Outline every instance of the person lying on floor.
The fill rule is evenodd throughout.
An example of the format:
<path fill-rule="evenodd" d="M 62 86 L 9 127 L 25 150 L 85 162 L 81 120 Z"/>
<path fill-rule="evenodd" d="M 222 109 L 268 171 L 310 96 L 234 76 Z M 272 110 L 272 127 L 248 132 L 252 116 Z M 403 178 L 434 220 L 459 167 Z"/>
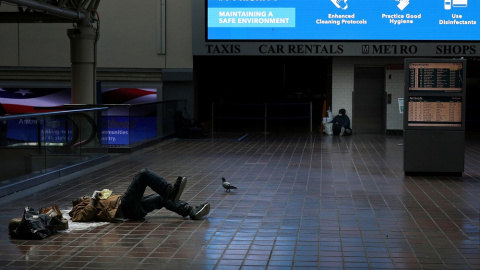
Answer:
<path fill-rule="evenodd" d="M 85 196 L 80 197 L 72 201 L 73 207 L 69 214 L 73 222 L 101 221 L 110 222 L 114 222 L 126 219 L 143 219 L 150 212 L 157 209 L 165 208 L 178 214 L 184 217 L 189 216 L 192 220 L 197 220 L 208 214 L 210 210 L 210 203 L 204 203 L 194 207 L 179 199 L 186 185 L 187 181 L 187 177 L 178 177 L 173 185 L 155 173 L 147 169 L 142 169 L 133 179 L 126 191 L 123 195 L 104 194 L 100 191 L 95 191 L 91 197 Z M 147 186 L 157 193 L 143 196 Z"/>

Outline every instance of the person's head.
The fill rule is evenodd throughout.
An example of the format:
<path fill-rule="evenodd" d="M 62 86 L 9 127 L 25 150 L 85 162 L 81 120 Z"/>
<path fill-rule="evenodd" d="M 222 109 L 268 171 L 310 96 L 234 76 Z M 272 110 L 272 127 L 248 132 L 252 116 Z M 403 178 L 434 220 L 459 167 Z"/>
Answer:
<path fill-rule="evenodd" d="M 73 207 L 85 200 L 89 199 L 90 197 L 85 195 L 80 197 L 79 197 L 73 200 L 72 199 L 72 203 Z"/>
<path fill-rule="evenodd" d="M 339 114 L 344 115 L 346 114 L 346 110 L 342 108 L 342 109 L 339 110 Z"/>

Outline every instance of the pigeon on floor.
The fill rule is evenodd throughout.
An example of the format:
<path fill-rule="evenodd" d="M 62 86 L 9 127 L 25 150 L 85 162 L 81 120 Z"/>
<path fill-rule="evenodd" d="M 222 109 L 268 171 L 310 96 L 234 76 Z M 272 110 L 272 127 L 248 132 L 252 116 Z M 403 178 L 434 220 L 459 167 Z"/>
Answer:
<path fill-rule="evenodd" d="M 225 178 L 223 176 L 222 179 L 222 185 L 226 190 L 226 192 L 230 192 L 231 189 L 237 189 L 237 187 L 232 185 L 231 183 L 227 182 Z"/>

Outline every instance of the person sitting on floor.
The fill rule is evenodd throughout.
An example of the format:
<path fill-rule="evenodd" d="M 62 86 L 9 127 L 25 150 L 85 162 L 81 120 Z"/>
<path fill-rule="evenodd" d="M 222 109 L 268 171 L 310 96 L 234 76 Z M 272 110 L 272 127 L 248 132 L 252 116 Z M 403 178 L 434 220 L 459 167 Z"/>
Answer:
<path fill-rule="evenodd" d="M 100 221 L 113 222 L 124 219 L 143 219 L 149 212 L 163 207 L 184 217 L 188 216 L 194 220 L 199 219 L 210 212 L 210 203 L 204 203 L 194 207 L 179 199 L 186 185 L 187 181 L 187 177 L 178 177 L 173 185 L 169 183 L 163 178 L 148 169 L 142 169 L 133 179 L 125 193 L 122 195 L 111 195 L 111 192 L 105 192 L 95 191 L 91 197 L 85 196 L 80 197 L 72 201 L 73 207 L 69 214 L 74 222 Z M 143 196 L 147 186 L 157 193 Z"/>
<path fill-rule="evenodd" d="M 348 116 L 346 114 L 346 110 L 344 109 L 339 109 L 339 114 L 334 117 L 330 123 L 333 123 L 332 129 L 333 131 L 333 135 L 337 135 L 342 136 L 350 135 L 352 134 L 352 130 L 350 127 L 350 120 Z"/>

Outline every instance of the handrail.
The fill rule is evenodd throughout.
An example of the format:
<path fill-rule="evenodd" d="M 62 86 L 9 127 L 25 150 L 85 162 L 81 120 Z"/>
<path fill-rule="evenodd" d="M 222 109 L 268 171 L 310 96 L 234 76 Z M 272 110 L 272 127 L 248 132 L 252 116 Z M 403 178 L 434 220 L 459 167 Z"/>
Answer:
<path fill-rule="evenodd" d="M 0 121 L 3 120 L 9 120 L 22 118 L 33 117 L 40 117 L 56 115 L 63 115 L 68 114 L 85 112 L 92 111 L 98 111 L 110 109 L 107 107 L 97 107 L 95 108 L 77 109 L 48 112 L 36 113 L 20 114 L 10 115 L 0 116 Z M 54 109 L 52 108 L 47 108 L 50 109 Z"/>
<path fill-rule="evenodd" d="M 143 103 L 127 104 L 100 104 L 104 106 L 115 107 L 133 107 L 149 105 L 158 104 L 168 103 L 177 102 L 181 101 L 182 102 L 186 103 L 186 100 L 182 99 L 178 100 L 172 100 L 160 101 Z"/>
<path fill-rule="evenodd" d="M 162 116 L 160 117 L 167 117 L 167 121 L 162 122 L 162 126 L 158 127 L 154 134 L 159 131 L 163 134 L 164 129 L 169 129 L 173 122 L 173 114 L 165 107 L 170 107 L 170 104 L 175 105 L 188 116 L 186 109 L 186 100 L 181 99 L 171 100 L 150 102 L 130 104 L 67 104 L 59 106 L 46 107 L 40 106 L 34 107 L 35 111 L 31 113 L 16 114 L 0 116 L 0 123 L 24 118 L 29 119 L 55 117 L 65 118 L 69 123 L 73 123 L 71 127 L 73 136 L 78 127 L 70 120 L 69 116 L 76 116 L 84 118 L 92 127 L 92 131 L 85 141 L 75 142 L 72 146 L 76 148 L 89 142 L 99 130 L 104 134 L 104 125 L 109 117 L 114 117 L 123 116 L 115 110 L 128 110 L 127 112 L 123 112 L 125 117 L 135 117 L 144 116 L 137 113 L 140 111 L 144 111 L 147 107 L 153 110 L 153 106 Z M 98 118 L 105 122 L 93 124 L 92 120 L 87 115 L 98 112 L 103 114 Z M 140 131 L 140 138 L 147 136 L 144 130 L 142 134 Z M 132 137 L 128 134 L 128 144 L 130 144 Z M 168 122 L 169 116 L 172 122 Z M 152 133 L 147 135 L 152 137 Z M 39 139 L 42 137 L 37 135 Z M 39 141 L 38 145 L 42 145 Z M 159 109 L 160 106 L 164 109 Z M 168 111 L 161 111 L 166 109 Z M 139 139 L 137 136 L 135 140 Z M 148 113 L 152 113 L 150 110 Z"/>
<path fill-rule="evenodd" d="M 109 109 L 108 107 L 99 107 L 76 109 L 69 109 L 65 110 L 66 106 L 59 106 L 57 107 L 35 107 L 35 109 L 44 110 L 59 110 L 57 111 L 53 111 L 36 113 L 32 113 L 20 114 L 12 115 L 0 116 L 0 121 L 5 121 L 17 119 L 28 118 L 55 117 L 59 117 L 63 118 L 69 122 L 72 126 L 73 131 L 72 134 L 72 139 L 69 143 L 68 141 L 64 147 L 69 147 L 77 148 L 90 142 L 95 136 L 97 128 L 93 120 L 84 113 L 95 111 L 101 111 Z M 92 128 L 92 131 L 86 140 L 78 142 L 77 141 L 79 137 L 78 133 L 79 129 L 76 124 L 68 115 L 77 115 L 82 117 L 88 121 Z M 40 122 L 37 125 L 37 146 L 41 148 L 42 142 L 42 138 L 40 128 Z M 84 104 L 79 106 L 85 106 Z"/>
<path fill-rule="evenodd" d="M 232 103 L 222 102 L 218 103 L 212 102 L 212 106 L 211 111 L 212 112 L 211 119 L 211 132 L 214 133 L 214 119 L 247 119 L 245 120 L 253 119 L 264 119 L 264 132 L 267 133 L 267 120 L 292 119 L 310 119 L 310 132 L 313 132 L 313 102 L 281 102 L 247 103 Z M 220 116 L 216 115 L 215 104 L 221 105 L 236 106 L 264 106 L 264 116 L 240 116 L 236 117 L 228 116 Z M 269 116 L 268 107 L 271 106 L 296 106 L 299 105 L 309 105 L 309 115 L 297 116 L 280 116 L 282 117 Z"/>

